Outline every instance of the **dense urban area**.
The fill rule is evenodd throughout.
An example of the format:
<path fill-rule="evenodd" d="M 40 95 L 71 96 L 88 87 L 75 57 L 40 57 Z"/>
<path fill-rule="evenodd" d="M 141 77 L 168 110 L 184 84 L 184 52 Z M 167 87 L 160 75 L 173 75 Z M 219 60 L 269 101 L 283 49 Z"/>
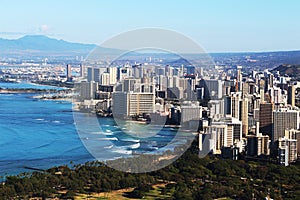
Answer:
<path fill-rule="evenodd" d="M 62 91 L 50 90 L 33 91 L 38 94 L 35 98 L 72 100 L 74 112 L 96 113 L 99 118 L 107 117 L 118 119 L 136 121 L 147 124 L 155 124 L 163 121 L 163 125 L 183 129 L 196 135 L 191 147 L 176 161 L 167 167 L 154 172 L 135 174 L 114 170 L 99 162 L 55 167 L 48 170 L 21 174 L 17 176 L 7 176 L 0 187 L 0 197 L 4 199 L 53 198 L 72 199 L 81 195 L 95 199 L 108 198 L 112 195 L 119 195 L 114 198 L 179 199 L 216 199 L 220 198 L 235 199 L 300 199 L 300 171 L 299 164 L 300 148 L 299 113 L 300 97 L 299 66 L 295 63 L 297 52 L 272 52 L 274 53 L 213 54 L 209 63 L 203 66 L 201 58 L 197 59 L 197 55 L 188 55 L 189 59 L 157 54 L 136 54 L 123 57 L 113 62 L 103 61 L 86 61 L 82 55 L 58 58 L 34 57 L 29 59 L 4 57 L 0 61 L 0 82 L 26 82 L 63 87 Z M 0 93 L 21 92 L 5 88 L 0 88 Z M 149 165 L 146 159 L 144 164 Z"/>

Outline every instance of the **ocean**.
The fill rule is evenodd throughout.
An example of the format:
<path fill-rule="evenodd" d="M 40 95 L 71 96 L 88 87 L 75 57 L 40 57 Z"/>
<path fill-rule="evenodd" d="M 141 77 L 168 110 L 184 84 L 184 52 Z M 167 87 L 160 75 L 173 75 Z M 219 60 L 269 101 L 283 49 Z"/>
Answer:
<path fill-rule="evenodd" d="M 55 166 L 69 164 L 71 160 L 75 163 L 83 163 L 92 160 L 93 158 L 84 147 L 75 129 L 71 103 L 64 101 L 40 100 L 34 99 L 31 97 L 38 94 L 0 94 L 0 176 L 6 175 L 17 174 L 28 170 L 28 168 L 46 169 Z M 0 88 L 31 88 L 46 89 L 55 87 L 34 85 L 26 83 L 0 83 Z"/>
<path fill-rule="evenodd" d="M 169 150 L 173 150 L 175 144 L 185 143 L 185 137 L 180 137 L 176 138 L 177 130 L 173 128 L 164 128 L 160 130 L 147 130 L 148 132 L 157 131 L 157 134 L 148 138 L 138 138 L 125 132 L 126 127 L 132 127 L 132 122 L 127 122 L 120 127 L 113 118 L 97 118 L 92 114 L 73 112 L 71 102 L 60 100 L 43 100 L 31 98 L 36 94 L 15 93 L 17 94 L 0 94 L 0 176 L 15 175 L 24 172 L 33 171 L 29 168 L 40 169 L 46 169 L 56 166 L 72 164 L 82 164 L 89 161 L 94 161 L 95 157 L 99 160 L 109 160 L 129 156 L 133 153 L 149 153 Z M 44 86 L 27 83 L 0 83 L 0 88 L 24 88 L 53 89 L 53 86 Z M 145 125 L 139 124 L 134 124 L 141 130 L 145 130 Z M 100 127 L 94 127 L 90 124 L 94 119 Z M 78 127 L 85 131 L 77 131 Z M 169 143 L 173 144 L 168 148 Z"/>

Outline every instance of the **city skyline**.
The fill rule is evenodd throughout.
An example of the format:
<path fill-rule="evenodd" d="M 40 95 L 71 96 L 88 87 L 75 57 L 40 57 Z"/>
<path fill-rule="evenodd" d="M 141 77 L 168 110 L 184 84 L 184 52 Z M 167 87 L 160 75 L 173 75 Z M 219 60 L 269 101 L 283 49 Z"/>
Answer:
<path fill-rule="evenodd" d="M 287 4 L 279 2 L 262 2 L 254 1 L 250 3 L 243 3 L 236 1 L 225 2 L 219 1 L 205 2 L 177 3 L 175 4 L 169 1 L 160 2 L 156 1 L 142 3 L 137 1 L 116 2 L 92 1 L 84 4 L 79 1 L 66 1 L 62 2 L 52 1 L 46 1 L 40 2 L 32 0 L 27 2 L 17 1 L 2 1 L 3 9 L 0 15 L 1 24 L 3 24 L 0 34 L 0 38 L 19 38 L 25 35 L 40 34 L 72 42 L 100 44 L 107 39 L 112 37 L 120 33 L 139 28 L 150 27 L 154 27 L 177 31 L 193 39 L 199 44 L 208 52 L 241 52 L 264 51 L 298 50 L 300 43 L 297 39 L 297 33 L 300 29 L 296 25 L 300 15 L 296 12 L 300 2 L 295 1 L 291 1 Z"/>
<path fill-rule="evenodd" d="M 140 1 L 136 0 L 118 1 L 91 0 L 87 1 L 73 0 L 26 0 L 2 0 L 0 18 L 0 131 L 0 199 L 205 199 L 300 199 L 300 42 L 299 37 L 300 1 L 240 1 L 236 0 L 188 1 Z"/>

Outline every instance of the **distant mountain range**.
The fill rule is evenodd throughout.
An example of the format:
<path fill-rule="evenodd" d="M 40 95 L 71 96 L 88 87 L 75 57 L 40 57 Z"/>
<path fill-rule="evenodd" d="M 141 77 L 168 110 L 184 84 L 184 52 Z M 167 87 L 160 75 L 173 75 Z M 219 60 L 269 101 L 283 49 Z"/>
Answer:
<path fill-rule="evenodd" d="M 38 55 L 46 55 L 44 54 L 53 55 L 86 55 L 98 46 L 94 44 L 88 44 L 74 43 L 56 39 L 52 38 L 42 35 L 30 35 L 17 39 L 0 39 L 0 51 L 1 55 L 24 55 L 22 56 L 31 55 L 33 56 Z"/>
<path fill-rule="evenodd" d="M 61 40 L 50 38 L 46 36 L 40 35 L 29 35 L 15 40 L 1 39 L 0 40 L 0 49 L 1 51 L 14 50 L 22 50 L 43 51 L 87 51 L 91 50 L 97 46 L 93 44 L 83 44 L 67 42 L 63 40 Z"/>
<path fill-rule="evenodd" d="M 110 57 L 114 58 L 126 52 L 125 50 L 106 48 L 92 44 L 74 43 L 49 37 L 42 35 L 28 35 L 18 39 L 0 39 L 0 57 L 9 58 L 13 58 L 15 57 L 23 59 L 29 59 L 35 57 L 64 57 L 85 56 L 89 55 L 89 59 L 94 60 L 105 59 Z M 294 51 L 263 52 L 251 52 L 229 53 L 209 53 L 217 65 L 229 66 L 236 65 L 242 65 L 246 71 L 250 71 L 254 69 L 272 69 L 275 67 L 279 66 L 277 71 L 286 74 L 295 74 L 300 75 L 300 51 Z M 174 58 L 168 57 L 168 64 L 173 65 L 177 65 L 186 64 L 186 57 L 190 60 L 199 60 L 199 55 L 192 54 L 190 55 L 186 54 L 184 59 L 174 60 Z M 153 55 L 149 53 L 148 57 L 153 57 L 160 58 L 158 54 Z M 132 59 L 136 61 L 136 54 L 130 53 L 133 55 Z M 283 65 L 287 63 L 294 66 Z M 164 54 L 164 59 L 167 57 Z"/>

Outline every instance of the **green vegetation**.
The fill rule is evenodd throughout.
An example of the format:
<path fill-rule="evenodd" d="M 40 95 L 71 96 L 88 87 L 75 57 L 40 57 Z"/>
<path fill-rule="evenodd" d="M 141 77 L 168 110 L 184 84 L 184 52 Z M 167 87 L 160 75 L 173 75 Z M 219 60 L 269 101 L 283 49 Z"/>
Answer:
<path fill-rule="evenodd" d="M 293 77 L 294 80 L 299 80 L 300 70 L 300 65 L 286 64 L 282 64 L 284 65 L 281 65 L 277 67 L 270 71 L 272 72 L 276 72 L 278 71 L 282 76 L 289 75 L 287 76 Z"/>
<path fill-rule="evenodd" d="M 163 199 L 203 199 L 207 200 L 220 198 L 229 199 L 252 199 L 253 195 L 257 199 L 263 199 L 270 193 L 271 198 L 278 199 L 300 199 L 300 165 L 299 163 L 286 167 L 270 163 L 224 160 L 209 156 L 199 159 L 196 145 L 196 141 L 189 150 L 179 159 L 172 164 L 160 170 L 154 172 L 141 174 L 134 174 L 122 172 L 112 169 L 99 162 L 88 163 L 84 165 L 79 165 L 75 166 L 71 169 L 65 166 L 52 168 L 44 172 L 34 172 L 30 174 L 25 174 L 7 177 L 6 183 L 0 186 L 0 199 L 27 199 L 31 197 L 58 197 L 62 199 L 72 199 L 76 196 L 98 194 L 102 192 L 109 194 L 116 190 L 131 188 L 131 189 L 122 193 L 124 199 L 128 198 Z M 106 199 L 100 195 L 98 199 Z"/>

